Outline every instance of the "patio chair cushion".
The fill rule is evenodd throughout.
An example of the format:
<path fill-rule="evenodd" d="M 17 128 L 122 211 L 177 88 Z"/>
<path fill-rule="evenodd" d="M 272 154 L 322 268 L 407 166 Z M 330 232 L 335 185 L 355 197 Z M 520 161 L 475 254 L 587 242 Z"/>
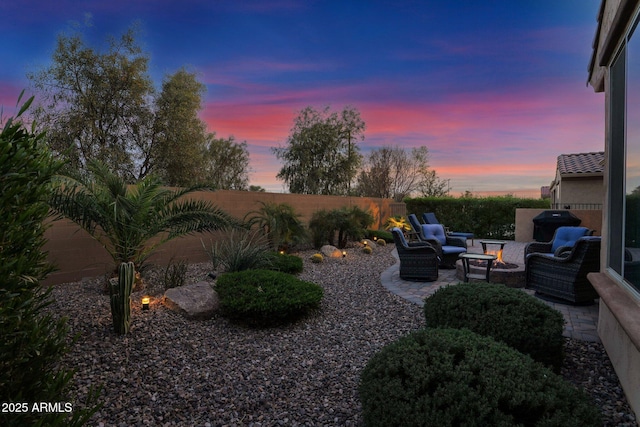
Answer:
<path fill-rule="evenodd" d="M 555 237 L 551 249 L 551 253 L 555 253 L 558 248 L 562 247 L 573 247 L 578 239 L 585 236 L 588 236 L 591 230 L 585 227 L 564 226 L 558 228 L 555 234 Z"/>
<path fill-rule="evenodd" d="M 446 234 L 443 226 L 436 224 L 421 224 L 422 234 L 422 238 L 426 240 L 432 239 L 436 240 L 443 246 L 447 244 Z"/>

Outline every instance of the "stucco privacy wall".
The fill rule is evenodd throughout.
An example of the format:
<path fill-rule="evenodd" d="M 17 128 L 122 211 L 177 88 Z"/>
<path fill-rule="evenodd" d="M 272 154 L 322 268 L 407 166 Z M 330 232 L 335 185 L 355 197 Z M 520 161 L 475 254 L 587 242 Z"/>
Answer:
<path fill-rule="evenodd" d="M 515 240 L 519 242 L 528 242 L 533 241 L 533 233 L 534 229 L 533 218 L 545 210 L 546 209 L 526 209 L 516 209 Z M 580 225 L 595 230 L 594 235 L 601 235 L 602 229 L 602 210 L 568 210 L 582 220 Z"/>
<path fill-rule="evenodd" d="M 269 193 L 238 191 L 195 192 L 191 197 L 209 201 L 234 217 L 241 220 L 250 212 L 260 208 L 260 202 L 290 204 L 300 216 L 303 223 L 307 224 L 314 212 L 324 209 L 330 210 L 335 208 L 357 206 L 370 212 L 375 218 L 373 228 L 380 228 L 386 219 L 391 216 L 407 214 L 404 203 L 397 203 L 390 199 Z M 59 269 L 48 276 L 43 284 L 57 284 L 102 275 L 115 269 L 111 259 L 103 248 L 89 234 L 67 219 L 54 222 L 44 235 L 48 240 L 44 248 L 48 253 L 48 259 Z M 220 238 L 221 233 L 202 233 L 173 240 L 164 245 L 150 258 L 150 262 L 160 265 L 167 265 L 171 259 L 186 259 L 191 263 L 208 261 L 207 257 L 202 247 L 202 242 L 207 244 Z"/>

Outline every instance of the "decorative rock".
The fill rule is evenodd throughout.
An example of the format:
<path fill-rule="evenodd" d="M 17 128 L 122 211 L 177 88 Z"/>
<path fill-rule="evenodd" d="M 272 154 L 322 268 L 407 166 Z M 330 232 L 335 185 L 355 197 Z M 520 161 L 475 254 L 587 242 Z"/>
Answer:
<path fill-rule="evenodd" d="M 341 251 L 334 246 L 330 245 L 325 245 L 320 248 L 321 253 L 328 257 L 335 258 L 341 258 L 342 256 L 342 251 Z"/>
<path fill-rule="evenodd" d="M 164 295 L 164 302 L 167 307 L 174 311 L 178 312 L 187 318 L 204 320 L 212 317 L 219 307 L 219 299 L 217 294 L 208 282 L 200 282 L 195 284 L 168 289 Z"/>

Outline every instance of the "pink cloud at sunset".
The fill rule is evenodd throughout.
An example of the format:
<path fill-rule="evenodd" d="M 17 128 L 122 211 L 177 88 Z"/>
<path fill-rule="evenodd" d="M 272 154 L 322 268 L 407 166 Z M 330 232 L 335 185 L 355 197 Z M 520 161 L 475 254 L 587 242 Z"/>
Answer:
<path fill-rule="evenodd" d="M 366 124 L 365 139 L 360 145 L 363 155 L 386 144 L 407 148 L 428 146 L 431 166 L 458 194 L 466 191 L 537 191 L 553 179 L 557 156 L 564 153 L 598 151 L 604 146 L 603 97 L 586 87 L 587 68 L 600 0 L 562 0 L 474 2 L 328 2 L 261 1 L 235 2 L 169 1 L 111 2 L 61 0 L 54 6 L 46 0 L 0 3 L 0 12 L 8 23 L 0 27 L 4 43 L 0 49 L 0 103 L 7 111 L 14 106 L 21 89 L 30 86 L 24 75 L 35 64 L 45 63 L 55 47 L 55 35 L 72 27 L 71 22 L 91 22 L 86 34 L 91 42 L 103 43 L 107 34 L 119 34 L 138 21 L 140 42 L 150 55 L 150 73 L 158 89 L 164 76 L 184 67 L 194 72 L 207 88 L 201 115 L 211 133 L 247 142 L 251 157 L 251 183 L 275 191 L 283 191 L 282 183 L 275 178 L 281 165 L 270 149 L 285 144 L 297 112 L 308 106 L 338 110 L 350 105 L 359 110 Z"/>

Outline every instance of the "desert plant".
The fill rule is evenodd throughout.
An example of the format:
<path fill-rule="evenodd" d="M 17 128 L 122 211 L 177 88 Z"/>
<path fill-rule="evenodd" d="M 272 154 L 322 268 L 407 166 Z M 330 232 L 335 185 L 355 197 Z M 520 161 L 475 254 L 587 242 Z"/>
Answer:
<path fill-rule="evenodd" d="M 267 239 L 269 245 L 272 250 L 280 251 L 281 250 L 288 251 L 294 246 L 307 240 L 307 233 L 297 214 L 292 206 L 284 203 L 279 204 L 260 202 L 261 206 L 258 210 L 249 212 L 245 217 L 245 220 L 249 226 L 256 226 L 263 232 Z"/>
<path fill-rule="evenodd" d="M 376 242 L 379 246 L 386 246 L 387 243 L 385 239 L 383 239 L 379 238 Z"/>
<path fill-rule="evenodd" d="M 269 252 L 268 256 L 270 259 L 270 266 L 267 268 L 274 271 L 279 271 L 285 273 L 291 274 L 295 274 L 299 273 L 303 271 L 303 263 L 301 258 L 297 256 L 289 254 L 283 253 L 273 252 Z"/>
<path fill-rule="evenodd" d="M 427 327 L 466 328 L 482 335 L 490 336 L 530 356 L 534 359 L 559 371 L 563 361 L 563 332 L 564 318 L 560 313 L 542 302 L 518 289 L 508 288 L 502 285 L 483 283 L 462 283 L 457 285 L 441 288 L 425 300 L 424 311 Z"/>
<path fill-rule="evenodd" d="M 326 243 L 342 248 L 346 247 L 348 240 L 358 240 L 365 236 L 367 227 L 371 225 L 374 221 L 373 216 L 369 213 L 354 205 L 353 207 L 336 209 L 330 211 L 322 210 L 313 213 L 309 226 L 312 233 L 312 237 L 313 243 L 316 248 Z M 335 239 L 337 233 L 337 243 Z"/>
<path fill-rule="evenodd" d="M 323 262 L 323 255 L 319 253 L 315 253 L 310 258 L 313 263 L 319 263 Z"/>
<path fill-rule="evenodd" d="M 49 210 L 47 202 L 51 189 L 51 182 L 61 165 L 55 161 L 45 142 L 45 134 L 34 132 L 35 124 L 29 130 L 20 120 L 21 115 L 27 110 L 33 98 L 23 104 L 15 118 L 7 119 L 0 131 L 0 230 L 0 328 L 2 335 L 0 342 L 0 402 L 4 403 L 0 416 L 0 425 L 7 426 L 45 425 L 50 426 L 78 426 L 84 424 L 96 409 L 97 392 L 91 389 L 87 403 L 73 402 L 70 389 L 74 372 L 61 366 L 60 361 L 68 351 L 68 327 L 65 319 L 53 314 L 49 307 L 52 303 L 51 288 L 43 288 L 40 283 L 52 269 L 42 249 L 45 242 L 45 220 Z M 44 413 L 31 411 L 31 405 L 36 402 L 68 402 L 73 404 L 73 413 L 57 412 Z"/>
<path fill-rule="evenodd" d="M 362 249 L 362 251 L 366 254 L 372 254 L 373 250 L 370 246 L 364 246 Z"/>
<path fill-rule="evenodd" d="M 118 278 L 111 279 L 109 288 L 110 294 L 110 304 L 114 329 L 117 334 L 123 335 L 128 333 L 130 328 L 131 311 L 130 307 L 131 299 L 131 294 L 133 289 L 135 274 L 135 268 L 132 262 L 121 263 L 118 269 Z"/>
<path fill-rule="evenodd" d="M 318 307 L 323 295 L 323 291 L 321 287 L 313 283 L 304 281 L 285 273 L 267 270 L 253 270 L 222 274 L 216 281 L 216 290 L 220 299 L 220 306 L 222 314 L 229 318 L 252 326 L 263 327 L 278 325 L 292 321 L 304 315 L 313 309 Z"/>
<path fill-rule="evenodd" d="M 599 413 L 585 393 L 577 389 L 547 368 L 509 346 L 467 330 L 439 328 L 429 328 L 412 333 L 386 346 L 369 360 L 361 375 L 359 390 L 365 424 L 370 427 L 383 426 L 560 426 L 567 427 L 602 426 L 602 421 Z"/>
<path fill-rule="evenodd" d="M 268 246 L 263 237 L 251 232 L 245 230 L 239 231 L 234 230 L 229 233 L 221 240 L 214 243 L 210 242 L 208 247 L 201 241 L 204 249 L 211 261 L 213 269 L 222 272 L 235 272 L 250 269 L 254 269 L 267 268 L 271 267 L 273 258 L 271 254 Z"/>
<path fill-rule="evenodd" d="M 123 262 L 134 262 L 136 270 L 140 271 L 145 261 L 152 252 L 161 245 L 175 238 L 198 232 L 219 230 L 240 225 L 232 218 L 206 201 L 189 199 L 185 197 L 198 190 L 206 190 L 205 186 L 193 186 L 176 190 L 162 189 L 160 180 L 153 176 L 148 176 L 134 186 L 128 186 L 124 180 L 109 170 L 107 166 L 98 162 L 90 162 L 89 167 L 90 175 L 66 176 L 58 177 L 50 202 L 51 208 L 61 216 L 67 217 L 85 230 L 106 249 L 116 265 Z"/>
<path fill-rule="evenodd" d="M 407 232 L 413 230 L 410 224 L 406 218 L 401 216 L 395 216 L 393 217 L 389 217 L 386 221 L 384 226 L 386 230 L 390 230 L 396 227 L 401 229 L 402 231 Z M 389 243 L 393 241 L 392 237 Z"/>
<path fill-rule="evenodd" d="M 174 263 L 172 258 L 165 269 L 163 281 L 165 289 L 173 288 L 183 286 L 186 280 L 186 276 L 188 269 L 188 264 L 186 260 L 182 259 L 176 263 Z"/>

